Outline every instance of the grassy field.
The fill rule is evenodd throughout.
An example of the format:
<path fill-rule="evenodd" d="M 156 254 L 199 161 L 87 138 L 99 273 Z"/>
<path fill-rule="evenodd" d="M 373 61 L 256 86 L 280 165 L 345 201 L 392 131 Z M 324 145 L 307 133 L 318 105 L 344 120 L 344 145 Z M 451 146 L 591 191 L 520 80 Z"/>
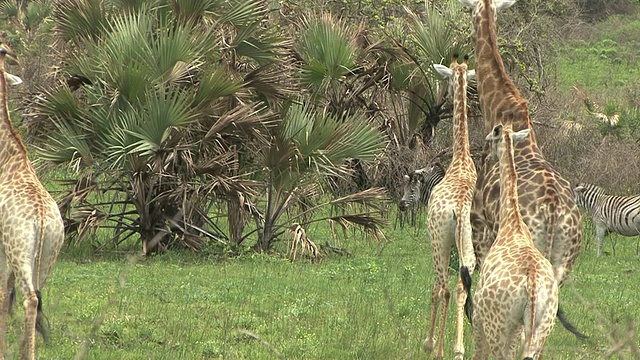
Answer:
<path fill-rule="evenodd" d="M 63 256 L 43 292 L 45 309 L 52 329 L 48 343 L 38 342 L 39 359 L 276 359 L 408 359 L 427 358 L 420 348 L 427 331 L 433 272 L 429 244 L 424 230 L 410 229 L 388 229 L 389 241 L 379 244 L 360 240 L 343 243 L 354 256 L 329 256 L 316 265 L 304 260 L 293 263 L 280 257 L 261 255 L 248 255 L 226 260 L 176 253 L 144 259 L 119 255 L 112 258 L 83 258 L 67 255 Z M 640 325 L 640 301 L 636 291 L 640 288 L 638 238 L 616 238 L 606 243 L 607 256 L 596 259 L 592 233 L 588 233 L 583 253 L 561 292 L 561 304 L 576 326 L 591 337 L 590 343 L 582 344 L 558 324 L 550 337 L 546 352 L 548 359 L 603 359 L 616 345 L 616 339 L 623 339 L 629 334 L 628 327 Z M 9 351 L 17 352 L 16 333 L 21 326 L 22 311 L 15 309 L 9 332 Z M 445 358 L 452 358 L 454 313 L 450 310 Z M 465 343 L 468 355 L 472 353 L 471 331 L 467 323 Z M 627 359 L 632 355 L 626 347 L 613 358 Z"/>

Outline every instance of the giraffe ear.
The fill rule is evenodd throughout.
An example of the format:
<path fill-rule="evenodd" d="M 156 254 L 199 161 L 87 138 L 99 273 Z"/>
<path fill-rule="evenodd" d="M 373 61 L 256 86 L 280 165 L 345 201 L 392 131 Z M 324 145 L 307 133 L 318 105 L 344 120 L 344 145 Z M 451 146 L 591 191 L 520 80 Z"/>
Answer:
<path fill-rule="evenodd" d="M 476 77 L 476 72 L 474 68 L 473 70 L 471 70 L 467 71 L 467 79 L 475 79 Z"/>
<path fill-rule="evenodd" d="M 531 129 L 529 128 L 518 131 L 512 134 L 511 138 L 512 138 L 514 144 L 516 144 L 527 138 L 529 136 Z"/>
<path fill-rule="evenodd" d="M 493 128 L 492 132 L 487 135 L 485 139 L 485 140 L 490 141 L 494 140 L 495 139 L 499 139 L 501 135 L 502 131 L 502 124 L 498 124 Z"/>
<path fill-rule="evenodd" d="M 18 85 L 23 83 L 23 80 L 19 77 L 5 72 L 5 77 L 8 83 L 13 86 Z"/>
<path fill-rule="evenodd" d="M 495 0 L 496 11 L 498 12 L 504 9 L 511 7 L 516 1 L 517 0 Z"/>
<path fill-rule="evenodd" d="M 453 71 L 447 67 L 443 65 L 439 64 L 433 64 L 433 67 L 438 73 L 447 78 L 452 78 L 453 76 Z"/>

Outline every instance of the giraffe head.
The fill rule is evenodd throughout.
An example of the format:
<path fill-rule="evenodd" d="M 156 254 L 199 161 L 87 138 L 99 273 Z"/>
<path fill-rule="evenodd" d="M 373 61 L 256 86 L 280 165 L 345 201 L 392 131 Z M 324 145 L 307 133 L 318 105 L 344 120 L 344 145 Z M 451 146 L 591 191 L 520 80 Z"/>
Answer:
<path fill-rule="evenodd" d="M 3 32 L 0 36 L 0 68 L 4 69 L 4 65 L 5 61 L 11 64 L 19 64 L 18 59 L 14 52 L 7 43 L 7 38 L 6 33 Z M 18 85 L 22 83 L 22 79 L 17 76 L 10 74 L 4 71 L 5 78 L 10 85 Z"/>
<path fill-rule="evenodd" d="M 499 124 L 494 127 L 491 133 L 487 135 L 486 140 L 490 142 L 491 146 L 491 155 L 493 160 L 500 159 L 505 151 L 511 151 L 513 154 L 513 146 L 529 138 L 531 130 L 530 127 L 513 133 L 511 123 L 504 124 Z"/>
<path fill-rule="evenodd" d="M 459 0 L 461 5 L 464 7 L 472 9 L 472 15 L 475 29 L 479 24 L 482 19 L 485 7 L 489 7 L 491 10 L 489 14 L 493 14 L 492 20 L 495 22 L 497 18 L 497 12 L 507 8 L 513 5 L 517 0 Z"/>
<path fill-rule="evenodd" d="M 462 63 L 458 63 L 458 54 L 453 54 L 452 61 L 449 67 L 439 64 L 433 64 L 433 68 L 441 75 L 448 79 L 449 79 L 449 94 L 453 94 L 453 88 L 456 83 L 460 84 L 464 81 L 465 84 L 467 80 L 475 78 L 475 70 L 468 70 L 468 61 L 469 59 L 467 55 L 464 56 Z"/>
<path fill-rule="evenodd" d="M 0 58 L 3 63 L 6 61 L 10 64 L 19 64 L 19 60 L 14 52 L 8 44 L 7 34 L 3 32 L 0 36 Z"/>

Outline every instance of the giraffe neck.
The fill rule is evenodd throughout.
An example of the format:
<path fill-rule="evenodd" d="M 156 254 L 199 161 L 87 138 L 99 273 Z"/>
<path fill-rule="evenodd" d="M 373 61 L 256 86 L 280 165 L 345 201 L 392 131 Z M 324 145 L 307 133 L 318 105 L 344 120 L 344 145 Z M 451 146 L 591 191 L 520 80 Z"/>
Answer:
<path fill-rule="evenodd" d="M 453 88 L 454 96 L 454 110 L 453 143 L 453 156 L 454 160 L 464 158 L 470 158 L 470 150 L 468 130 L 467 119 L 467 88 L 466 69 L 455 72 Z"/>
<path fill-rule="evenodd" d="M 480 0 L 484 3 L 474 19 L 475 34 L 476 38 L 475 57 L 479 97 L 485 124 L 485 133 L 489 133 L 500 120 L 496 118 L 498 107 L 511 108 L 510 102 L 520 102 L 522 98 L 513 81 L 506 71 L 499 50 L 497 40 L 496 9 L 492 4 L 492 0 Z M 514 118 L 512 124 L 515 132 L 529 126 L 529 116 Z"/>
<path fill-rule="evenodd" d="M 500 232 L 509 230 L 516 231 L 522 227 L 523 221 L 520 211 L 518 201 L 517 178 L 516 169 L 514 159 L 514 153 L 513 144 L 511 140 L 510 132 L 502 135 L 504 137 L 502 141 L 504 149 L 502 150 L 499 161 L 500 177 Z M 507 241 L 511 241 L 510 237 L 497 237 Z"/>
<path fill-rule="evenodd" d="M 8 164 L 13 162 L 13 160 L 19 159 L 21 160 L 27 158 L 27 151 L 20 135 L 14 127 L 9 116 L 7 85 L 4 64 L 4 59 L 0 59 L 0 143 L 0 166 L 4 167 Z"/>

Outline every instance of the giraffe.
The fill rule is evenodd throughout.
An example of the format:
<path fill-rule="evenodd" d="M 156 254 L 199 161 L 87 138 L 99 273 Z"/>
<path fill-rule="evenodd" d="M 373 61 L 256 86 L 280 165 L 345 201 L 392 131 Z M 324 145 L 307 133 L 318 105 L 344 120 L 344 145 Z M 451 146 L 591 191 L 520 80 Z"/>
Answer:
<path fill-rule="evenodd" d="M 497 125 L 486 139 L 492 142 L 492 155 L 497 156 L 500 170 L 500 224 L 497 237 L 482 265 L 479 283 L 474 295 L 473 331 L 475 346 L 474 360 L 487 359 L 490 354 L 499 359 L 513 359 L 524 328 L 524 342 L 519 359 L 538 359 L 548 336 L 553 328 L 558 307 L 558 286 L 551 263 L 534 245 L 531 235 L 520 213 L 518 198 L 518 186 L 516 168 L 514 161 L 514 143 L 528 139 L 530 128 L 514 133 L 509 125 Z"/>
<path fill-rule="evenodd" d="M 473 21 L 475 36 L 475 59 L 479 96 L 485 128 L 488 134 L 501 120 L 511 125 L 514 131 L 530 129 L 528 137 L 514 146 L 516 170 L 518 175 L 518 197 L 523 219 L 531 232 L 535 244 L 552 263 L 556 279 L 561 284 L 573 266 L 579 253 L 582 241 L 582 222 L 580 213 L 575 203 L 570 183 L 563 178 L 543 156 L 537 143 L 529 112 L 527 100 L 523 98 L 505 69 L 498 50 L 496 28 L 496 15 L 499 10 L 511 6 L 516 0 L 460 0 L 463 5 L 473 7 Z M 483 164 L 479 172 L 471 217 L 474 234 L 473 244 L 480 267 L 497 234 L 499 226 L 498 216 L 500 206 L 499 197 L 500 189 L 498 164 L 488 159 Z M 499 120 L 498 114 L 503 114 Z"/>
<path fill-rule="evenodd" d="M 467 56 L 461 64 L 455 55 L 449 68 L 438 64 L 433 65 L 436 71 L 448 78 L 450 91 L 453 96 L 454 111 L 453 130 L 453 157 L 442 181 L 433 188 L 428 205 L 428 230 L 431 236 L 432 253 L 435 270 L 435 279 L 432 290 L 431 315 L 428 335 L 423 344 L 426 352 L 433 351 L 438 310 L 441 304 L 440 328 L 435 358 L 442 358 L 444 354 L 444 337 L 447 313 L 451 295 L 448 286 L 451 250 L 454 243 L 458 251 L 461 268 L 461 276 L 456 287 L 456 338 L 454 347 L 455 359 L 463 359 L 464 351 L 463 336 L 464 306 L 467 301 L 471 278 L 470 273 L 475 267 L 475 257 L 471 240 L 471 225 L 469 221 L 471 203 L 477 176 L 475 165 L 471 157 L 468 133 L 466 104 L 467 78 L 475 76 L 474 70 L 468 71 Z"/>
<path fill-rule="evenodd" d="M 28 158 L 27 150 L 19 134 L 12 124 L 8 110 L 7 83 L 16 80 L 5 72 L 5 60 L 17 62 L 17 57 L 6 43 L 4 37 L 0 37 L 0 102 L 2 102 L 0 112 L 0 307 L 0 359 L 4 359 L 6 325 L 6 321 L 14 295 L 14 281 L 17 280 L 17 286 L 21 290 L 25 312 L 24 333 L 20 351 L 20 359 L 35 359 L 35 335 L 36 329 L 44 335 L 41 295 L 40 291 L 53 268 L 64 238 L 64 226 L 57 204 L 39 180 L 34 168 Z"/>

